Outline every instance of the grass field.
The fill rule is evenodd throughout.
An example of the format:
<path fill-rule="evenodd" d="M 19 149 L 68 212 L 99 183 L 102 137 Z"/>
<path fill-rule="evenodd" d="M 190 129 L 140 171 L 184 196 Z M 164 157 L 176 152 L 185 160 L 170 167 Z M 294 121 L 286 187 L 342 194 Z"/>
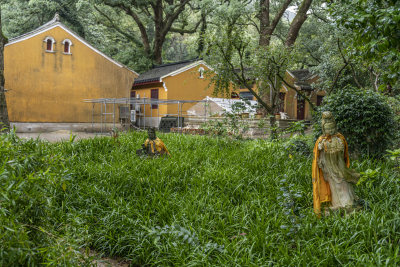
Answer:
<path fill-rule="evenodd" d="M 271 142 L 258 140 L 242 141 L 202 136 L 190 136 L 171 134 L 159 135 L 171 152 L 171 158 L 140 159 L 135 152 L 147 136 L 142 133 L 121 134 L 118 144 L 108 137 L 51 144 L 37 140 L 22 141 L 13 134 L 0 136 L 0 266 L 14 264 L 36 266 L 41 264 L 73 266 L 91 264 L 89 259 L 82 256 L 81 249 L 91 249 L 108 256 L 118 256 L 131 261 L 133 266 L 241 266 L 356 265 L 360 266 L 399 265 L 400 217 L 400 174 L 389 162 L 368 160 L 352 162 L 352 167 L 359 171 L 380 168 L 377 174 L 356 188 L 357 195 L 366 201 L 370 208 L 347 216 L 336 215 L 319 219 L 315 217 L 312 210 L 311 157 L 288 153 L 284 142 Z"/>

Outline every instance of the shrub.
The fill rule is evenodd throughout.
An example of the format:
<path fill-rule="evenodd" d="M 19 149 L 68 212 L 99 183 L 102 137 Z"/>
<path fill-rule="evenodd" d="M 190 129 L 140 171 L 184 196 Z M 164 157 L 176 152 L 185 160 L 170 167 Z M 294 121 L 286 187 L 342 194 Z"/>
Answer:
<path fill-rule="evenodd" d="M 289 154 L 294 155 L 298 155 L 307 156 L 305 157 L 311 156 L 312 150 L 305 137 L 299 136 L 298 137 L 297 135 L 292 138 L 286 143 L 285 148 L 287 150 Z"/>
<path fill-rule="evenodd" d="M 284 131 L 285 134 L 289 134 L 288 133 L 292 135 L 298 133 L 302 135 L 305 135 L 305 131 L 307 128 L 304 121 L 297 121 L 290 123 L 289 127 Z"/>
<path fill-rule="evenodd" d="M 362 90 L 348 87 L 332 94 L 324 98 L 324 104 L 318 110 L 315 115 L 314 133 L 317 137 L 322 134 L 320 123 L 321 121 L 321 115 L 323 111 L 331 111 L 335 118 L 339 132 L 343 134 L 348 142 L 350 151 L 360 154 L 364 154 L 368 156 L 377 157 L 382 156 L 387 148 L 392 144 L 396 125 L 393 111 L 387 103 L 385 97 L 379 94 L 369 90 Z"/>
<path fill-rule="evenodd" d="M 251 107 L 251 103 L 247 100 L 243 100 L 243 102 L 237 102 L 232 105 L 232 110 L 223 112 L 223 120 L 209 120 L 200 127 L 205 130 L 209 134 L 222 136 L 229 135 L 237 139 L 242 139 L 244 134 L 249 130 L 249 124 L 248 120 L 240 118 L 241 114 Z"/>
<path fill-rule="evenodd" d="M 400 124 L 400 96 L 395 96 L 397 97 L 387 97 L 387 102 L 393 111 L 394 113 L 394 118 L 396 125 L 396 130 L 393 131 L 395 135 L 394 137 L 395 143 L 395 147 L 399 147 L 400 145 L 400 130 L 399 132 Z"/>

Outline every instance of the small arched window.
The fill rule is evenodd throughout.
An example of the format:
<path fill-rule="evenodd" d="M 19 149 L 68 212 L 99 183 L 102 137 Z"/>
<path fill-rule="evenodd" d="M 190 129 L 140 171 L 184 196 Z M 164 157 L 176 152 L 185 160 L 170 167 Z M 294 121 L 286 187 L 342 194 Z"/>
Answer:
<path fill-rule="evenodd" d="M 204 68 L 202 67 L 200 67 L 198 71 L 199 71 L 199 78 L 202 78 L 200 79 L 204 78 Z"/>
<path fill-rule="evenodd" d="M 71 48 L 72 44 L 71 40 L 67 39 L 66 39 L 62 42 L 64 46 L 64 54 L 71 54 Z"/>
<path fill-rule="evenodd" d="M 54 46 L 55 42 L 54 38 L 50 37 L 46 37 L 44 40 L 44 41 L 46 44 L 46 52 L 54 52 Z"/>

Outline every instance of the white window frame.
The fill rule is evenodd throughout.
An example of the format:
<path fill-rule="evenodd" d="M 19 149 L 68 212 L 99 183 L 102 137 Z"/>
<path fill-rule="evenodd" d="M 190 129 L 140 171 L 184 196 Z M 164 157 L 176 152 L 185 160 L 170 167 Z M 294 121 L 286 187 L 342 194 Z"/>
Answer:
<path fill-rule="evenodd" d="M 65 42 L 66 43 L 69 43 L 68 52 L 65 52 L 65 48 L 64 46 L 63 49 L 63 54 L 69 55 L 73 54 L 71 52 L 71 47 L 73 44 L 71 40 L 69 39 L 64 39 L 62 43 L 65 47 Z"/>
<path fill-rule="evenodd" d="M 51 53 L 55 53 L 55 44 L 56 42 L 54 38 L 50 36 L 48 36 L 44 39 L 45 45 L 45 51 Z M 47 44 L 48 40 L 51 40 L 52 42 L 51 50 L 48 50 L 47 48 Z"/>

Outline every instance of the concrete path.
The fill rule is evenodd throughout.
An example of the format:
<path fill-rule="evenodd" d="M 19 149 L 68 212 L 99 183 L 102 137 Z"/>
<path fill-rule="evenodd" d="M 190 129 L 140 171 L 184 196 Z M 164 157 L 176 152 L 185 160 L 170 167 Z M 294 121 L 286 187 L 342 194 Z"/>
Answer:
<path fill-rule="evenodd" d="M 65 130 L 61 130 L 53 132 L 31 133 L 17 133 L 17 135 L 21 138 L 29 139 L 31 138 L 35 139 L 37 138 L 51 142 L 55 142 L 66 141 L 70 140 L 70 138 L 71 134 L 76 136 L 75 139 L 76 140 L 88 138 L 92 138 L 96 136 L 110 136 L 110 134 L 91 133 L 81 132 L 73 132 Z"/>

